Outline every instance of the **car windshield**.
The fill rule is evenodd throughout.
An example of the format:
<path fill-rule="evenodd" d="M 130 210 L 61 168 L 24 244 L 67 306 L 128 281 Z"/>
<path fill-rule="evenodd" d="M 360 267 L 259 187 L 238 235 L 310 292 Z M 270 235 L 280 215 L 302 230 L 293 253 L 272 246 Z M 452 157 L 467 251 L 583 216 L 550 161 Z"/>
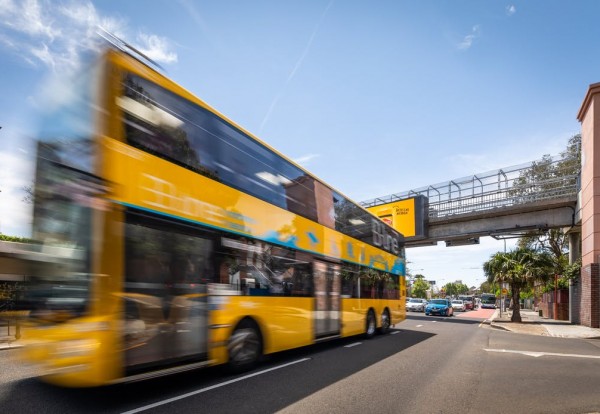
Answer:
<path fill-rule="evenodd" d="M 435 300 L 431 300 L 430 303 L 435 304 L 446 305 L 447 303 L 447 301 L 442 299 L 433 299 Z"/>
<path fill-rule="evenodd" d="M 458 300 L 454 300 L 453 299 L 452 304 L 461 304 L 462 306 L 463 302 L 464 301 Z"/>
<path fill-rule="evenodd" d="M 422 299 L 410 299 L 409 302 L 414 303 L 422 303 Z"/>

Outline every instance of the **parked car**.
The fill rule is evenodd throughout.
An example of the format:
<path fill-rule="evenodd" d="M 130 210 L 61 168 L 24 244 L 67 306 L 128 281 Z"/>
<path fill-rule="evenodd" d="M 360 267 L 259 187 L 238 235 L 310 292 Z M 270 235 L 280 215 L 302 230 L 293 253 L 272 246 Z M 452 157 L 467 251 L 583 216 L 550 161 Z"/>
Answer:
<path fill-rule="evenodd" d="M 460 296 L 457 298 L 463 301 L 465 306 L 465 310 L 474 310 L 475 308 L 475 302 L 474 297 L 470 296 Z"/>
<path fill-rule="evenodd" d="M 406 310 L 409 311 L 413 311 L 422 312 L 424 311 L 427 304 L 427 302 L 425 299 L 417 298 L 411 298 L 407 301 L 406 306 Z"/>
<path fill-rule="evenodd" d="M 434 315 L 453 316 L 453 309 L 451 301 L 447 299 L 431 299 L 428 303 L 425 309 L 425 315 Z"/>
<path fill-rule="evenodd" d="M 462 300 L 457 299 L 451 301 L 452 308 L 456 311 L 461 311 L 463 312 L 467 310 L 465 302 Z"/>

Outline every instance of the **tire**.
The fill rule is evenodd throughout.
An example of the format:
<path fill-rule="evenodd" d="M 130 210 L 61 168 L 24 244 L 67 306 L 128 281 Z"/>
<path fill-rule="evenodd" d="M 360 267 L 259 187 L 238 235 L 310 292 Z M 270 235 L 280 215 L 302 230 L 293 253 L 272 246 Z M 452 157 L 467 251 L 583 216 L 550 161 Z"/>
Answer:
<path fill-rule="evenodd" d="M 373 337 L 376 331 L 376 319 L 373 310 L 369 310 L 367 314 L 366 320 L 365 333 L 365 338 L 369 339 Z"/>
<path fill-rule="evenodd" d="M 229 363 L 230 369 L 235 372 L 241 372 L 253 368 L 262 356 L 262 339 L 256 324 L 248 320 L 242 322 L 238 325 L 229 339 L 228 343 Z"/>
<path fill-rule="evenodd" d="M 382 314 L 381 317 L 381 325 L 379 329 L 379 334 L 384 334 L 388 333 L 390 329 L 391 321 L 389 313 L 387 309 L 385 309 Z"/>

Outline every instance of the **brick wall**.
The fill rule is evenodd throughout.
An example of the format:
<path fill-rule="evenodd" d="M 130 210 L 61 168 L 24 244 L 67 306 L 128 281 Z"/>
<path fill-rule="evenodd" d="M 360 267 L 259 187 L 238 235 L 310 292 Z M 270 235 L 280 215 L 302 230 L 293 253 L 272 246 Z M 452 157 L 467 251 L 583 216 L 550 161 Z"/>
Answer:
<path fill-rule="evenodd" d="M 569 321 L 569 291 L 566 289 L 560 289 L 557 293 L 557 297 L 558 307 L 556 316 L 554 313 L 554 300 L 555 296 L 554 292 L 550 292 L 542 294 L 542 299 L 540 303 L 538 308 L 542 310 L 542 316 L 552 319 L 564 321 Z"/>
<path fill-rule="evenodd" d="M 586 326 L 594 328 L 600 328 L 600 263 L 593 263 L 587 265 L 582 268 L 581 277 L 581 290 L 580 313 L 580 324 Z"/>

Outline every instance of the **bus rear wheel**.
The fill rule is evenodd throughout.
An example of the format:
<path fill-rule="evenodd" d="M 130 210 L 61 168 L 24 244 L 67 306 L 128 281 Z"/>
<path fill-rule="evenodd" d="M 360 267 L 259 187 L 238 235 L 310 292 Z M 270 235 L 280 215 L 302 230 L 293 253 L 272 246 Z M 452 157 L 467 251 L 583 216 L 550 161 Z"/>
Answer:
<path fill-rule="evenodd" d="M 233 371 L 238 372 L 249 370 L 256 365 L 262 355 L 262 341 L 257 326 L 250 321 L 243 321 L 235 330 L 231 336 L 228 343 L 229 362 L 229 366 Z"/>
<path fill-rule="evenodd" d="M 390 316 L 388 311 L 389 310 L 385 309 L 382 314 L 381 317 L 381 326 L 379 330 L 379 334 L 384 334 L 388 333 L 391 324 L 390 320 Z"/>
<path fill-rule="evenodd" d="M 368 311 L 366 321 L 366 327 L 365 336 L 368 340 L 369 339 L 373 337 L 376 331 L 376 322 L 375 315 L 372 309 Z"/>

